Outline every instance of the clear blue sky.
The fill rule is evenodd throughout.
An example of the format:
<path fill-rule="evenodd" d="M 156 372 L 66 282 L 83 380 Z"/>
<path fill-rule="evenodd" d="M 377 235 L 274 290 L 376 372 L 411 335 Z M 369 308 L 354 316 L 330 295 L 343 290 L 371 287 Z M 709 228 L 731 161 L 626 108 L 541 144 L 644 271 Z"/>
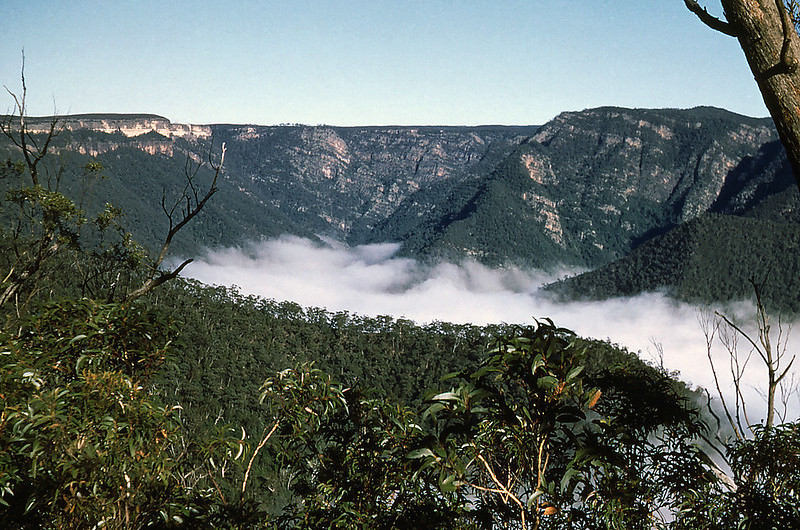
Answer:
<path fill-rule="evenodd" d="M 755 117 L 768 115 L 736 40 L 706 29 L 684 6 L 683 0 L 360 0 L 233 0 L 217 1 L 193 0 L 0 0 L 0 83 L 18 91 L 22 48 L 25 52 L 30 115 L 105 112 L 143 112 L 163 115 L 175 122 L 276 124 L 282 122 L 343 125 L 392 124 L 541 124 L 563 111 L 606 105 L 634 107 L 688 107 L 711 104 Z M 11 100 L 4 93 L 0 112 L 11 109 Z M 708 0 L 709 11 L 719 14 L 718 0 Z"/>

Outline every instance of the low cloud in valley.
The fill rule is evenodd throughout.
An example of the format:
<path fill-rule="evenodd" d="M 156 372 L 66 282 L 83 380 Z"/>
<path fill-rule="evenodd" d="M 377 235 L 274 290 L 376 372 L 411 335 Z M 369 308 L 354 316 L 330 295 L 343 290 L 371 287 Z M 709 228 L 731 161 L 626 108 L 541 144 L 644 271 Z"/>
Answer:
<path fill-rule="evenodd" d="M 244 293 L 279 300 L 291 300 L 303 306 L 323 307 L 332 312 L 343 310 L 364 315 L 390 315 L 424 323 L 434 321 L 481 324 L 502 322 L 528 324 L 535 318 L 549 317 L 558 325 L 571 329 L 582 336 L 609 340 L 640 354 L 645 359 L 680 372 L 681 378 L 693 384 L 713 388 L 706 352 L 706 340 L 698 320 L 701 308 L 674 300 L 660 293 L 650 293 L 628 298 L 594 302 L 560 303 L 537 291 L 541 285 L 565 275 L 568 271 L 549 273 L 511 268 L 491 269 L 477 263 L 425 265 L 412 259 L 397 257 L 398 245 L 384 244 L 349 247 L 334 243 L 323 245 L 301 238 L 287 236 L 247 247 L 209 250 L 186 269 L 185 274 L 208 284 L 235 285 Z M 752 397 L 766 377 L 764 369 L 753 357 L 748 371 L 747 391 Z M 752 304 L 740 303 L 725 308 L 726 313 L 752 322 Z M 720 372 L 728 366 L 727 353 L 717 344 L 714 355 Z M 796 333 L 789 345 L 790 351 L 797 351 L 800 335 Z M 800 406 L 796 393 L 790 406 Z"/>

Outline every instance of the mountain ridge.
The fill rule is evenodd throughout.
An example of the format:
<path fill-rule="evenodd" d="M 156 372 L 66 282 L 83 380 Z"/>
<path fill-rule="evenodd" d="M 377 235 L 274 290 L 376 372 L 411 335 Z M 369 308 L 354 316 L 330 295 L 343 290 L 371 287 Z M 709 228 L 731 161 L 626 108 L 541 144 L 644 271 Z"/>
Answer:
<path fill-rule="evenodd" d="M 462 204 L 485 205 L 474 212 L 469 222 L 457 215 L 448 223 L 446 215 L 439 218 L 460 242 L 453 244 L 439 232 L 430 240 L 425 240 L 425 235 L 413 234 L 410 240 L 414 253 L 462 247 L 465 238 L 479 239 L 472 255 L 487 256 L 496 264 L 501 264 L 491 247 L 499 235 L 512 239 L 514 233 L 532 236 L 533 225 L 539 233 L 549 235 L 562 262 L 591 267 L 622 257 L 653 233 L 659 233 L 705 212 L 714 204 L 722 208 L 717 199 L 729 173 L 744 161 L 753 158 L 765 143 L 776 142 L 776 132 L 766 121 L 758 119 L 739 120 L 735 114 L 719 109 L 701 109 L 711 125 L 696 121 L 691 111 L 643 111 L 607 107 L 580 112 L 563 113 L 544 126 L 528 141 L 521 144 L 508 159 L 480 182 L 472 195 L 463 197 Z M 538 259 L 530 254 L 521 256 L 524 264 L 540 267 L 556 264 L 553 260 Z M 666 114 L 668 119 L 657 123 L 641 119 Z M 769 183 L 773 174 L 761 174 L 755 180 Z M 739 198 L 741 190 L 736 190 L 727 200 Z M 481 234 L 475 231 L 481 227 L 492 226 Z M 485 221 L 479 221 L 473 215 L 484 215 Z M 785 169 L 778 163 L 774 171 Z M 516 215 L 506 215 L 510 208 Z"/>
<path fill-rule="evenodd" d="M 709 213 L 731 216 L 756 216 L 765 223 L 799 216 L 792 201 L 780 198 L 792 181 L 777 134 L 769 118 L 752 118 L 714 107 L 687 109 L 627 109 L 619 106 L 564 112 L 541 126 L 437 126 L 181 125 L 155 115 L 82 115 L 62 117 L 67 133 L 57 149 L 96 157 L 112 175 L 121 175 L 115 193 L 135 206 L 129 213 L 148 234 L 157 234 L 158 188 L 180 189 L 182 161 L 200 163 L 224 142 L 228 148 L 218 194 L 195 228 L 185 235 L 182 251 L 191 252 L 205 245 L 236 245 L 285 233 L 314 238 L 320 236 L 353 245 L 399 241 L 401 255 L 422 259 L 475 259 L 494 266 L 514 265 L 547 269 L 567 264 L 593 269 L 625 258 L 642 245 Z M 30 118 L 28 122 L 45 130 L 47 118 Z M 148 189 L 142 197 L 132 197 L 131 188 Z"/>

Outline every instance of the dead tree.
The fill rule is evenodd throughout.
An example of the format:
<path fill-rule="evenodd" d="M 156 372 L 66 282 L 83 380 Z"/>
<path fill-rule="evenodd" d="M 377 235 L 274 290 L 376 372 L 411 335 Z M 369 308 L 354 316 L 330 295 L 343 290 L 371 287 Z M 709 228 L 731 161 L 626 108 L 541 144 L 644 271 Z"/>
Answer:
<path fill-rule="evenodd" d="M 3 86 L 15 103 L 12 113 L 0 120 L 0 130 L 20 152 L 24 161 L 22 165 L 8 165 L 4 168 L 4 176 L 11 174 L 21 175 L 27 172 L 29 183 L 9 195 L 8 200 L 18 206 L 16 219 L 9 232 L 11 256 L 8 271 L 4 271 L 0 296 L 0 307 L 6 306 L 12 299 L 19 309 L 20 302 L 18 298 L 24 286 L 33 282 L 45 263 L 65 246 L 75 243 L 73 227 L 80 222 L 80 214 L 72 201 L 66 200 L 58 191 L 58 179 L 53 183 L 48 179 L 42 182 L 40 165 L 47 155 L 58 132 L 58 119 L 54 117 L 50 121 L 48 131 L 42 139 L 31 133 L 27 126 L 26 106 L 27 90 L 24 72 L 24 57 L 23 53 L 21 76 L 22 91 L 18 94 Z M 35 237 L 23 238 L 25 231 L 36 232 Z"/>
<path fill-rule="evenodd" d="M 141 297 L 162 284 L 176 277 L 193 259 L 186 259 L 173 270 L 166 271 L 161 268 L 173 240 L 177 233 L 187 225 L 192 219 L 198 215 L 208 201 L 217 191 L 217 183 L 224 161 L 226 147 L 223 142 L 221 150 L 219 163 L 213 163 L 211 151 L 207 162 L 214 172 L 212 181 L 204 193 L 197 187 L 196 178 L 201 167 L 200 163 L 190 170 L 188 159 L 185 173 L 186 181 L 181 196 L 169 206 L 166 197 L 166 191 L 162 194 L 161 207 L 168 221 L 168 230 L 158 254 L 147 266 L 148 270 L 145 280 L 139 287 L 130 291 L 125 298 L 128 301 Z"/>
<path fill-rule="evenodd" d="M 54 140 L 60 131 L 57 118 L 52 118 L 46 132 L 31 132 L 28 122 L 26 102 L 27 93 L 23 57 L 21 76 L 22 91 L 18 94 L 5 87 L 14 102 L 13 112 L 0 120 L 0 130 L 21 153 L 22 163 L 7 163 L 0 167 L 0 176 L 13 176 L 19 179 L 19 186 L 8 191 L 7 203 L 15 204 L 17 219 L 4 235 L 9 248 L 8 269 L 1 272 L 0 297 L 0 308 L 6 308 L 12 301 L 18 315 L 38 290 L 43 268 L 56 256 L 70 249 L 81 255 L 81 227 L 87 223 L 86 214 L 80 206 L 59 191 L 61 171 L 56 171 L 55 179 L 43 174 L 44 160 L 51 153 Z M 165 236 L 154 258 L 145 258 L 143 279 L 137 287 L 122 290 L 122 300 L 129 301 L 139 298 L 178 275 L 192 260 L 188 258 L 171 271 L 162 268 L 171 245 L 177 234 L 201 212 L 216 191 L 225 156 L 225 147 L 223 143 L 218 163 L 213 160 L 213 149 L 209 149 L 207 165 L 214 174 L 208 186 L 200 185 L 199 176 L 203 163 L 192 165 L 188 155 L 183 189 L 174 201 L 168 201 L 166 188 L 162 195 L 161 206 L 168 224 Z M 115 283 L 108 287 L 110 300 L 114 298 Z"/>
<path fill-rule="evenodd" d="M 772 428 L 775 424 L 778 393 L 782 384 L 788 375 L 795 360 L 795 355 L 788 356 L 787 345 L 787 336 L 780 321 L 778 323 L 777 335 L 773 337 L 773 329 L 767 312 L 762 300 L 760 287 L 755 281 L 751 280 L 755 293 L 757 337 L 751 336 L 727 316 L 719 312 L 715 313 L 735 335 L 744 339 L 752 349 L 743 364 L 739 360 L 740 356 L 735 338 L 724 341 L 727 350 L 732 361 L 732 372 L 734 376 L 735 391 L 741 398 L 741 376 L 750 357 L 754 352 L 767 372 L 767 385 L 765 395 L 767 407 L 765 421 L 765 428 Z M 740 423 L 739 428 L 743 430 Z"/>

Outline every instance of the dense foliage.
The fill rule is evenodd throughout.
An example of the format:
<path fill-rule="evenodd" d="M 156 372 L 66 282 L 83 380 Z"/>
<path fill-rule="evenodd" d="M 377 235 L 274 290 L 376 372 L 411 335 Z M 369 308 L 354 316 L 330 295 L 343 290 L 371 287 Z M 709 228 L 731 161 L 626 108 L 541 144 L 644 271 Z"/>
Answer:
<path fill-rule="evenodd" d="M 99 304 L 85 300 L 48 304 L 25 318 L 18 330 L 4 334 L 0 477 L 4 504 L 0 514 L 10 527 L 83 527 L 103 520 L 108 527 L 189 526 L 397 528 L 489 528 L 496 524 L 549 528 L 650 528 L 661 511 L 681 508 L 679 523 L 688 528 L 701 518 L 730 521 L 757 516 L 773 505 L 786 521 L 794 521 L 797 426 L 785 425 L 731 448 L 743 486 L 733 493 L 720 486 L 693 441 L 703 429 L 689 395 L 674 379 L 606 343 L 587 342 L 547 322 L 528 327 L 503 329 L 476 365 L 449 376 L 450 386 L 432 392 L 424 402 L 411 406 L 360 384 L 344 384 L 308 362 L 283 359 L 287 369 L 270 369 L 255 390 L 245 384 L 252 365 L 228 366 L 233 372 L 202 375 L 209 400 L 183 401 L 180 388 L 191 376 L 180 371 L 181 327 L 147 304 Z M 261 328 L 276 332 L 305 321 L 307 337 L 326 328 L 294 315 Z M 219 398 L 248 406 L 237 415 L 213 402 L 214 387 L 225 389 Z M 385 328 L 371 333 L 392 335 L 389 319 Z M 194 295 L 202 312 L 202 297 Z M 754 511 L 741 511 L 742 502 Z"/>
<path fill-rule="evenodd" d="M 765 219 L 707 214 L 677 227 L 662 237 L 646 243 L 624 258 L 589 272 L 549 285 L 547 289 L 571 298 L 600 299 L 619 296 L 629 296 L 649 291 L 666 291 L 679 299 L 707 303 L 715 301 L 745 300 L 751 297 L 750 278 L 763 283 L 763 298 L 772 310 L 797 313 L 800 309 L 800 302 L 795 295 L 800 289 L 793 262 L 800 256 L 800 224 L 793 220 L 776 221 Z"/>
<path fill-rule="evenodd" d="M 234 449 L 244 441 L 229 437 L 216 441 L 229 449 L 212 469 L 204 442 L 214 426 L 191 430 L 186 422 L 202 405 L 162 406 L 149 377 L 160 364 L 171 341 L 171 325 L 157 313 L 137 305 L 129 307 L 81 302 L 52 303 L 26 319 L 17 335 L 5 337 L 3 433 L 7 459 L 3 471 L 7 521 L 42 526 L 79 527 L 91 520 L 132 527 L 188 520 L 219 523 L 219 512 L 242 522 L 266 517 L 279 525 L 315 526 L 335 520 L 346 526 L 374 527 L 377 516 L 390 528 L 429 512 L 430 523 L 447 521 L 451 514 L 465 510 L 461 496 L 443 505 L 436 482 L 411 480 L 416 470 L 413 448 L 425 444 L 428 435 L 410 408 L 335 382 L 322 371 L 305 364 L 273 373 L 251 398 L 250 412 L 264 423 L 262 429 L 247 430 L 258 434 L 235 460 Z M 268 492 L 283 491 L 284 504 Z M 211 506 L 204 505 L 209 494 L 216 499 Z M 235 399 L 235 388 L 227 387 L 230 398 Z M 235 468 L 214 474 L 227 465 Z M 570 370 L 574 380 L 581 370 Z M 392 497 L 391 510 L 384 504 Z"/>
<path fill-rule="evenodd" d="M 157 313 L 139 307 L 103 306 L 86 300 L 42 306 L 22 323 L 16 334 L 3 333 L 2 373 L 2 412 L 0 428 L 3 449 L 0 470 L 4 526 L 36 528 L 48 527 L 69 528 L 89 527 L 102 523 L 108 527 L 131 528 L 144 527 L 159 521 L 180 520 L 186 500 L 177 475 L 178 458 L 174 451 L 179 425 L 176 409 L 159 406 L 142 385 L 162 361 L 171 333 Z"/>
<path fill-rule="evenodd" d="M 113 205 L 91 215 L 89 205 L 66 194 L 102 171 L 100 163 L 90 162 L 73 189 L 65 183 L 76 175 L 53 167 L 52 180 L 36 157 L 47 152 L 33 136 L 23 137 L 37 147 L 21 146 L 26 162 L 10 160 L 3 167 L 6 190 L 0 235 L 3 267 L 0 331 L 0 524 L 6 528 L 473 528 L 594 529 L 798 527 L 799 424 L 752 427 L 753 436 L 728 442 L 713 439 L 713 426 L 702 413 L 701 400 L 667 373 L 610 344 L 582 339 L 546 320 L 523 326 L 420 325 L 387 317 L 363 317 L 239 295 L 235 290 L 176 280 L 137 298 L 116 295 L 121 279 L 133 284 L 152 274 L 146 250 L 133 243 Z M 730 479 L 717 461 L 727 456 Z M 199 184 L 189 176 L 183 194 Z"/>

